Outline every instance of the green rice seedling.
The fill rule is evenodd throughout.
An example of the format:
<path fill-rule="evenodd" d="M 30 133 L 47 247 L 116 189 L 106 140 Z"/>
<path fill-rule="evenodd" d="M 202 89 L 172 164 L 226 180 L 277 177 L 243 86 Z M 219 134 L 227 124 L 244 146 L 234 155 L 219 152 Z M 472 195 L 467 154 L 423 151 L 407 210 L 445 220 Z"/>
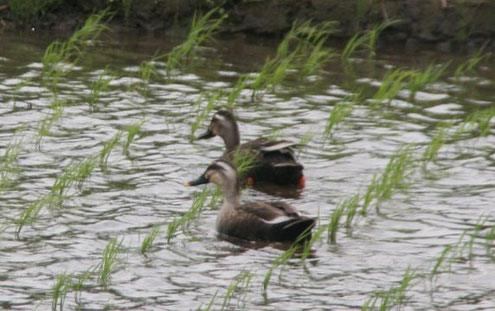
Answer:
<path fill-rule="evenodd" d="M 465 122 L 470 123 L 476 123 L 478 126 L 480 134 L 480 136 L 486 136 L 489 134 L 490 128 L 490 123 L 491 119 L 495 116 L 495 108 L 489 108 L 487 109 L 479 110 L 472 113 L 467 117 Z"/>
<path fill-rule="evenodd" d="M 16 226 L 16 230 L 15 234 L 18 238 L 21 231 L 25 225 L 33 223 L 37 220 L 42 209 L 50 204 L 52 200 L 50 196 L 44 196 L 32 202 L 29 205 L 26 209 L 22 211 L 18 218 L 15 222 Z"/>
<path fill-rule="evenodd" d="M 151 60 L 141 62 L 139 66 L 138 77 L 141 81 L 133 88 L 138 90 L 143 96 L 147 96 L 149 91 L 149 82 L 151 78 L 157 75 L 156 61 L 157 61 L 159 57 L 156 53 Z"/>
<path fill-rule="evenodd" d="M 42 17 L 52 8 L 56 6 L 62 2 L 61 0 L 9 0 L 8 3 L 9 10 L 12 15 L 14 22 L 18 24 L 26 24 L 38 21 Z"/>
<path fill-rule="evenodd" d="M 155 239 L 158 235 L 160 231 L 160 227 L 158 225 L 154 225 L 148 235 L 147 234 L 143 241 L 140 248 L 140 252 L 145 255 L 152 246 Z"/>
<path fill-rule="evenodd" d="M 373 176 L 372 180 L 366 191 L 364 195 L 362 207 L 360 211 L 360 215 L 365 216 L 368 214 L 368 210 L 370 206 L 372 201 L 376 198 L 378 182 L 379 182 L 377 173 L 376 172 Z"/>
<path fill-rule="evenodd" d="M 22 140 L 23 139 L 11 142 L 6 146 L 4 153 L 0 158 L 0 191 L 4 190 L 12 181 L 14 175 L 20 172 L 20 170 L 17 165 L 19 156 L 23 149 L 23 142 Z"/>
<path fill-rule="evenodd" d="M 300 140 L 299 144 L 297 146 L 297 153 L 299 156 L 305 146 L 306 147 L 312 140 L 316 134 L 316 133 L 311 130 L 313 129 L 309 129 L 305 134 Z"/>
<path fill-rule="evenodd" d="M 60 100 L 55 98 L 51 101 L 50 107 L 52 111 L 50 115 L 46 118 L 41 120 L 39 124 L 40 124 L 39 129 L 37 135 L 36 145 L 37 149 L 41 149 L 41 144 L 43 137 L 51 135 L 51 129 L 54 123 L 62 117 L 64 108 L 68 104 L 67 100 Z"/>
<path fill-rule="evenodd" d="M 357 211 L 359 204 L 360 198 L 360 194 L 354 194 L 354 195 L 347 199 L 343 201 L 343 208 L 346 215 L 346 222 L 345 224 L 346 228 L 350 228 L 352 224 L 352 222 L 357 212 Z"/>
<path fill-rule="evenodd" d="M 213 208 L 219 203 L 223 196 L 221 188 L 217 186 L 215 186 L 215 187 L 212 193 L 211 192 L 211 197 L 209 205 L 212 209 Z"/>
<path fill-rule="evenodd" d="M 495 225 L 492 225 L 488 231 L 486 232 L 484 236 L 487 255 L 491 257 L 492 256 L 491 251 L 492 247 L 493 249 L 495 238 Z"/>
<path fill-rule="evenodd" d="M 202 303 L 200 306 L 197 310 L 198 311 L 210 311 L 218 295 L 218 291 L 216 291 L 209 303 L 204 310 L 203 308 L 202 310 Z"/>
<path fill-rule="evenodd" d="M 235 107 L 235 102 L 243 90 L 247 88 L 248 86 L 249 75 L 242 75 L 234 85 L 231 90 L 231 91 L 226 94 L 226 108 L 229 110 L 233 110 Z"/>
<path fill-rule="evenodd" d="M 357 50 L 365 43 L 366 39 L 362 34 L 358 33 L 355 33 L 349 40 L 343 50 L 341 54 L 341 58 L 343 61 L 347 61 L 351 56 Z"/>
<path fill-rule="evenodd" d="M 172 72 L 187 61 L 191 60 L 195 47 L 206 41 L 210 40 L 219 28 L 223 21 L 228 16 L 224 13 L 223 13 L 221 8 L 216 8 L 201 16 L 195 13 L 193 17 L 188 35 L 185 41 L 181 44 L 175 47 L 172 51 L 165 55 L 166 59 L 166 68 L 167 76 L 170 76 Z M 219 14 L 219 18 L 214 18 L 212 17 Z"/>
<path fill-rule="evenodd" d="M 240 176 L 241 176 L 256 165 L 256 155 L 255 153 L 251 153 L 247 151 L 239 149 L 238 149 L 234 152 L 233 161 L 233 162 Z"/>
<path fill-rule="evenodd" d="M 446 259 L 448 254 L 452 251 L 452 245 L 447 245 L 436 260 L 434 265 L 430 273 L 430 280 L 432 280 L 437 274 L 441 273 L 441 268 Z"/>
<path fill-rule="evenodd" d="M 460 65 L 459 65 L 455 71 L 454 76 L 457 80 L 463 75 L 464 75 L 469 72 L 472 72 L 478 64 L 482 62 L 488 55 L 489 54 L 484 54 L 484 50 L 486 46 L 487 45 L 483 45 L 477 52 L 474 56 L 470 58 Z"/>
<path fill-rule="evenodd" d="M 205 204 L 207 198 L 211 191 L 207 188 L 204 188 L 201 193 L 195 194 L 192 206 L 185 214 L 178 218 L 174 217 L 171 223 L 168 225 L 166 234 L 167 242 L 169 243 L 175 235 L 177 230 L 180 228 L 184 231 L 186 231 L 193 220 L 197 219 Z"/>
<path fill-rule="evenodd" d="M 473 247 L 475 239 L 481 237 L 481 231 L 486 227 L 485 224 L 488 220 L 488 216 L 480 216 L 477 222 L 474 226 L 471 233 L 469 235 L 469 239 L 461 245 L 463 247 L 459 247 L 458 257 L 461 258 L 467 257 L 470 261 L 471 263 L 474 256 Z M 464 252 L 467 248 L 467 255 L 464 254 Z"/>
<path fill-rule="evenodd" d="M 445 144 L 446 140 L 447 133 L 449 129 L 450 128 L 446 127 L 442 126 L 432 138 L 426 148 L 422 155 L 422 159 L 423 167 L 426 167 L 427 164 L 436 160 L 439 151 L 441 147 Z"/>
<path fill-rule="evenodd" d="M 106 68 L 97 78 L 96 80 L 92 82 L 91 87 L 90 86 L 91 90 L 90 96 L 88 102 L 92 109 L 96 109 L 99 101 L 101 97 L 101 93 L 107 91 L 109 88 L 110 83 L 115 79 L 115 76 Z"/>
<path fill-rule="evenodd" d="M 418 277 L 415 271 L 412 270 L 408 267 L 404 273 L 404 275 L 399 286 L 392 287 L 386 291 L 376 293 L 374 297 L 366 301 L 361 310 L 378 310 L 382 311 L 391 310 L 402 310 L 408 298 L 406 294 L 407 289 L 411 287 L 413 280 Z"/>
<path fill-rule="evenodd" d="M 405 180 L 411 174 L 411 170 L 414 166 L 410 147 L 404 147 L 406 148 L 401 148 L 393 154 L 380 178 L 376 186 L 376 196 L 379 202 L 390 199 L 393 194 L 399 189 L 402 189 L 406 187 Z M 378 204 L 376 206 L 378 209 Z"/>
<path fill-rule="evenodd" d="M 43 65 L 42 76 L 45 85 L 49 85 L 55 93 L 56 92 L 58 81 L 66 72 L 70 68 L 75 65 L 85 49 L 92 44 L 95 39 L 98 38 L 102 31 L 108 28 L 103 24 L 102 20 L 108 16 L 108 11 L 105 10 L 99 13 L 91 15 L 86 21 L 82 28 L 74 32 L 70 38 L 64 42 L 56 41 L 50 44 L 46 49 L 43 58 Z M 65 64 L 69 64 L 69 66 L 63 65 Z"/>
<path fill-rule="evenodd" d="M 371 56 L 375 55 L 376 47 L 376 43 L 382 32 L 387 28 L 395 24 L 401 23 L 403 21 L 399 20 L 389 20 L 379 25 L 374 25 L 372 29 L 367 31 L 364 37 L 367 39 L 367 47 Z"/>
<path fill-rule="evenodd" d="M 52 311 L 56 311 L 58 305 L 59 310 L 63 310 L 66 297 L 68 292 L 72 287 L 72 275 L 64 273 L 58 276 L 58 278 L 52 289 Z"/>
<path fill-rule="evenodd" d="M 212 93 L 205 93 L 201 94 L 195 104 L 197 112 L 196 117 L 191 124 L 190 133 L 189 137 L 191 141 L 195 139 L 195 133 L 207 119 L 215 107 L 216 104 L 223 96 L 222 92 L 214 92 Z M 203 103 L 206 99 L 206 105 L 203 107 Z"/>
<path fill-rule="evenodd" d="M 80 190 L 85 182 L 89 177 L 97 164 L 95 160 L 91 158 L 82 161 L 73 163 L 66 167 L 62 173 L 58 175 L 53 185 L 51 191 L 51 197 L 63 200 L 66 195 L 68 190 L 73 186 Z"/>
<path fill-rule="evenodd" d="M 324 136 L 327 140 L 331 133 L 332 129 L 349 115 L 352 113 L 353 105 L 346 102 L 338 102 L 334 107 L 330 113 L 327 123 L 324 130 Z"/>
<path fill-rule="evenodd" d="M 14 108 L 16 107 L 17 99 L 17 97 L 21 88 L 27 85 L 31 85 L 35 83 L 32 80 L 32 78 L 25 78 L 27 79 L 22 79 L 20 82 L 16 83 L 13 93 L 12 99 L 14 103 Z M 32 106 L 29 102 L 28 107 L 32 107 Z"/>
<path fill-rule="evenodd" d="M 94 267 L 93 267 L 88 270 L 82 273 L 76 280 L 72 282 L 72 289 L 74 290 L 76 303 L 80 298 L 80 294 L 85 284 L 95 273 L 96 268 Z"/>
<path fill-rule="evenodd" d="M 310 240 L 305 242 L 303 250 L 301 254 L 301 261 L 302 261 L 306 260 L 311 254 L 311 252 L 313 245 L 317 242 L 315 241 L 319 241 L 322 235 L 327 229 L 325 226 L 320 226 L 317 230 L 313 230 L 312 235 Z"/>
<path fill-rule="evenodd" d="M 368 49 L 370 57 L 374 55 L 376 48 L 376 43 L 379 37 L 384 30 L 391 25 L 396 24 L 400 22 L 399 20 L 391 20 L 378 25 L 376 25 L 371 29 L 363 33 L 357 33 L 350 38 L 344 49 L 341 54 L 341 59 L 346 62 L 351 56 L 353 54 L 361 48 L 364 47 Z"/>
<path fill-rule="evenodd" d="M 293 244 L 288 250 L 283 253 L 273 261 L 271 266 L 270 267 L 267 271 L 264 278 L 262 286 L 264 292 L 266 293 L 269 284 L 274 270 L 278 267 L 282 265 L 284 265 L 294 256 L 296 252 L 300 247 L 299 245 L 295 244 Z"/>
<path fill-rule="evenodd" d="M 111 152 L 116 146 L 120 140 L 122 133 L 121 131 L 118 131 L 112 138 L 105 142 L 104 141 L 103 147 L 101 150 L 99 154 L 99 161 L 100 167 L 105 168 L 107 164 L 108 158 Z"/>
<path fill-rule="evenodd" d="M 337 239 L 337 232 L 340 226 L 341 219 L 344 213 L 346 206 L 347 203 L 345 201 L 341 201 L 337 206 L 332 213 L 330 222 L 327 226 L 328 235 L 327 240 L 327 242 L 334 244 L 336 243 Z"/>
<path fill-rule="evenodd" d="M 409 79 L 409 89 L 410 93 L 409 97 L 410 101 L 414 101 L 416 93 L 423 90 L 427 85 L 435 82 L 443 76 L 446 70 L 450 64 L 450 60 L 447 64 L 441 65 L 429 64 L 427 68 L 423 71 L 417 72 L 419 71 L 411 71 Z"/>
<path fill-rule="evenodd" d="M 272 70 L 268 76 L 268 80 L 266 82 L 266 87 L 268 91 L 274 91 L 276 87 L 280 85 L 288 76 L 290 71 L 296 68 L 295 61 L 299 51 L 297 50 L 280 60 L 279 60 L 276 66 L 274 66 Z"/>
<path fill-rule="evenodd" d="M 112 239 L 107 245 L 102 255 L 102 258 L 99 267 L 98 283 L 105 289 L 108 285 L 111 274 L 115 268 L 115 266 L 117 263 L 118 255 L 121 250 L 122 242 L 123 240 L 120 241 L 120 243 L 116 237 Z"/>
<path fill-rule="evenodd" d="M 375 94 L 373 98 L 376 104 L 374 106 L 386 100 L 388 104 L 401 90 L 403 90 L 406 86 L 405 82 L 411 75 L 411 71 L 398 68 L 386 74 L 378 90 Z"/>
<path fill-rule="evenodd" d="M 251 272 L 248 270 L 243 269 L 232 281 L 227 288 L 221 310 L 230 310 L 229 305 L 230 307 L 231 300 L 236 293 L 240 293 L 244 290 L 244 295 L 238 298 L 239 302 L 244 301 L 247 293 L 247 289 L 249 288 L 251 280 L 253 276 Z M 238 303 L 236 307 L 240 307 L 240 303 Z"/>
<path fill-rule="evenodd" d="M 144 120 L 141 121 L 133 123 L 126 129 L 127 133 L 126 139 L 123 146 L 123 152 L 124 154 L 128 154 L 128 150 L 130 146 L 130 145 L 134 140 L 138 133 L 139 133 L 142 126 L 145 122 Z"/>

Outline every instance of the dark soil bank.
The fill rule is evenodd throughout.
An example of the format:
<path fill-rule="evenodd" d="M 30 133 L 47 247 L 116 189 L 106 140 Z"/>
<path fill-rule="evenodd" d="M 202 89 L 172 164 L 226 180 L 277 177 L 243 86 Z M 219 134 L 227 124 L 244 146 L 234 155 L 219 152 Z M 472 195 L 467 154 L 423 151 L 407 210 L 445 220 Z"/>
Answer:
<path fill-rule="evenodd" d="M 385 33 L 384 40 L 405 44 L 411 47 L 421 43 L 427 43 L 439 49 L 448 51 L 453 48 L 476 47 L 487 42 L 490 49 L 494 49 L 495 27 L 495 0 L 225 0 L 87 0 L 83 1 L 69 0 L 0 0 L 0 29 L 25 28 L 59 30 L 71 30 L 81 24 L 87 16 L 93 12 L 109 7 L 116 12 L 110 26 L 117 30 L 131 29 L 153 33 L 157 35 L 185 28 L 196 10 L 205 11 L 220 5 L 229 16 L 222 28 L 223 33 L 249 33 L 278 36 L 286 31 L 294 20 L 312 19 L 316 22 L 327 21 L 338 21 L 340 31 L 335 36 L 345 38 L 387 20 L 400 19 L 402 23 L 391 26 Z M 46 2 L 46 6 L 30 7 L 21 14 L 15 10 L 21 4 L 31 2 Z M 128 3 L 127 9 L 124 3 Z"/>

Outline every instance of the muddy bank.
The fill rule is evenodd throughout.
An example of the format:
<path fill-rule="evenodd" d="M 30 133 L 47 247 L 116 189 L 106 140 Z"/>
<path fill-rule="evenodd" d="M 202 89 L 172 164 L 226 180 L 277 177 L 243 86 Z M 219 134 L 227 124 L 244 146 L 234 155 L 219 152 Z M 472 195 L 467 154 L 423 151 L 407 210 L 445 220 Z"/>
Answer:
<path fill-rule="evenodd" d="M 382 42 L 395 42 L 412 48 L 418 45 L 426 44 L 438 49 L 447 51 L 460 48 L 475 48 L 488 41 L 488 48 L 494 50 L 495 26 L 495 1 L 481 0 L 369 0 L 352 1 L 332 0 L 237 0 L 219 1 L 143 0 L 127 1 L 131 5 L 126 7 L 123 0 L 88 0 L 84 1 L 56 0 L 0 0 L 0 30 L 21 28 L 43 30 L 71 31 L 82 23 L 90 13 L 109 7 L 115 14 L 109 25 L 116 31 L 141 31 L 158 35 L 184 30 L 196 10 L 205 11 L 220 5 L 229 16 L 222 28 L 223 33 L 246 33 L 262 35 L 278 36 L 286 32 L 294 20 L 312 19 L 316 22 L 327 21 L 338 21 L 339 29 L 335 36 L 341 38 L 347 38 L 358 32 L 390 19 L 399 19 L 403 22 L 390 27 L 384 34 Z M 45 7 L 32 9 L 22 13 L 16 12 L 15 2 L 48 1 Z"/>

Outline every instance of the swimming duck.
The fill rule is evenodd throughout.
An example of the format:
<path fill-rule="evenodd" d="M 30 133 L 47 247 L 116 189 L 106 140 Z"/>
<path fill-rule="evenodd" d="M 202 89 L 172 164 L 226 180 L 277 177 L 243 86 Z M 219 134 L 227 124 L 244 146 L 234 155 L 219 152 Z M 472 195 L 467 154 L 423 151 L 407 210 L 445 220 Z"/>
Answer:
<path fill-rule="evenodd" d="M 311 237 L 311 231 L 315 224 L 315 219 L 307 216 L 302 216 L 295 208 L 288 204 L 283 202 L 267 202 L 257 201 L 241 203 L 240 194 L 240 186 L 237 171 L 233 163 L 228 160 L 217 160 L 211 164 L 199 178 L 185 183 L 186 187 L 209 183 L 215 184 L 221 187 L 224 199 L 216 221 L 217 231 L 222 234 L 240 239 L 256 241 L 281 242 L 288 242 L 303 241 Z M 303 239 L 297 239 L 302 233 L 306 234 Z"/>
<path fill-rule="evenodd" d="M 240 135 L 238 125 L 234 115 L 230 112 L 226 110 L 220 110 L 214 114 L 206 132 L 199 136 L 198 139 L 207 139 L 216 136 L 220 136 L 224 141 L 226 148 L 223 158 L 233 160 L 236 152 L 239 150 L 248 154 L 254 157 L 255 161 L 254 165 L 246 172 L 246 178 L 248 185 L 252 185 L 258 182 L 270 182 L 282 185 L 295 185 L 303 189 L 305 185 L 305 179 L 303 173 L 303 165 L 298 162 L 294 153 L 290 148 L 297 144 L 287 141 L 273 141 L 263 138 L 256 139 L 240 145 Z"/>

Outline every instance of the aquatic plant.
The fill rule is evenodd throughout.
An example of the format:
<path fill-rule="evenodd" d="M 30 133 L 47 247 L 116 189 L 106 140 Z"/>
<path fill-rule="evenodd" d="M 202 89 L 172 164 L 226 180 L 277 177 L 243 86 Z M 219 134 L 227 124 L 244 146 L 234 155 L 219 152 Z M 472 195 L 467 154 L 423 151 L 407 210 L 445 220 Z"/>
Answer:
<path fill-rule="evenodd" d="M 377 173 L 374 173 L 373 177 L 369 186 L 368 186 L 363 198 L 363 203 L 360 211 L 360 215 L 365 216 L 368 214 L 368 210 L 370 206 L 371 203 L 375 197 L 375 196 L 377 189 L 378 182 L 378 177 Z"/>
<path fill-rule="evenodd" d="M 244 90 L 248 87 L 248 82 L 250 78 L 249 75 L 246 74 L 241 76 L 238 80 L 233 86 L 229 93 L 227 91 L 226 98 L 226 109 L 231 110 L 233 110 L 235 106 L 235 102 L 242 92 Z"/>
<path fill-rule="evenodd" d="M 324 46 L 327 39 L 330 34 L 335 31 L 335 24 L 331 22 L 325 22 L 311 27 L 311 21 L 300 22 L 296 20 L 289 31 L 278 45 L 276 54 L 273 58 L 268 57 L 260 71 L 252 80 L 250 86 L 252 93 L 252 100 L 261 98 L 266 91 L 272 91 L 284 81 L 295 70 L 299 70 L 299 78 L 301 79 L 316 72 L 322 68 L 335 54 L 333 50 Z"/>
<path fill-rule="evenodd" d="M 45 84 L 50 86 L 52 91 L 56 92 L 59 79 L 73 66 L 75 65 L 85 49 L 92 44 L 107 27 L 103 23 L 103 19 L 109 16 L 108 10 L 103 10 L 105 11 L 91 15 L 86 21 L 83 27 L 73 33 L 69 39 L 63 42 L 59 41 L 52 42 L 46 49 L 42 59 L 43 65 L 42 76 Z"/>
<path fill-rule="evenodd" d="M 384 170 L 378 180 L 375 190 L 375 196 L 378 201 L 376 206 L 378 209 L 378 203 L 382 201 L 390 199 L 393 194 L 398 190 L 403 189 L 408 185 L 405 182 L 407 177 L 409 177 L 412 172 L 411 170 L 415 165 L 412 158 L 412 151 L 410 145 L 405 147 L 402 147 L 393 154 Z"/>
<path fill-rule="evenodd" d="M 476 54 L 469 58 L 463 63 L 459 65 L 455 71 L 454 76 L 458 81 L 461 76 L 462 76 L 469 72 L 473 71 L 478 64 L 485 59 L 488 55 L 489 54 L 484 54 L 484 50 L 486 45 L 483 45 L 476 53 Z"/>
<path fill-rule="evenodd" d="M 325 226 L 321 226 L 317 229 L 312 231 L 313 232 L 308 232 L 308 234 L 311 233 L 311 237 L 312 238 L 307 241 L 305 241 L 303 249 L 300 257 L 301 261 L 303 261 L 307 259 L 311 254 L 312 248 L 315 243 L 320 240 L 322 235 L 327 229 Z M 302 238 L 306 238 L 305 233 L 300 237 Z"/>
<path fill-rule="evenodd" d="M 410 92 L 409 98 L 412 102 L 415 98 L 415 96 L 418 91 L 422 91 L 427 85 L 435 82 L 443 76 L 446 70 L 450 64 L 450 60 L 448 63 L 441 65 L 429 64 L 425 70 L 421 71 L 411 71 L 409 78 L 409 84 L 408 88 Z"/>
<path fill-rule="evenodd" d="M 30 203 L 28 207 L 22 211 L 15 222 L 16 226 L 16 230 L 15 233 L 16 237 L 19 237 L 20 232 L 26 224 L 30 224 L 35 222 L 38 218 L 41 210 L 52 202 L 52 198 L 49 196 L 43 196 Z"/>
<path fill-rule="evenodd" d="M 345 224 L 346 228 L 350 228 L 352 224 L 353 220 L 356 215 L 359 204 L 360 198 L 360 194 L 355 194 L 350 197 L 342 202 L 346 216 L 346 220 Z"/>
<path fill-rule="evenodd" d="M 488 109 L 484 109 L 475 111 L 466 117 L 465 122 L 470 123 L 476 123 L 478 126 L 479 130 L 479 134 L 480 136 L 484 136 L 488 135 L 491 127 L 490 124 L 491 119 L 495 116 L 495 108 L 486 108 Z"/>
<path fill-rule="evenodd" d="M 434 135 L 425 149 L 422 156 L 423 167 L 426 167 L 427 164 L 431 162 L 436 160 L 439 151 L 441 147 L 445 144 L 449 127 L 447 126 L 440 126 L 440 127 L 435 135 Z"/>
<path fill-rule="evenodd" d="M 413 281 L 417 278 L 416 272 L 408 267 L 407 268 L 404 273 L 402 280 L 398 286 L 394 286 L 389 289 L 388 290 L 376 293 L 373 298 L 367 300 L 361 309 L 362 311 L 373 310 L 381 310 L 385 311 L 394 309 L 401 310 L 408 298 L 405 292 L 412 286 Z"/>
<path fill-rule="evenodd" d="M 392 71 L 387 73 L 383 79 L 379 88 L 373 97 L 374 101 L 372 107 L 386 100 L 388 104 L 400 92 L 406 87 L 406 80 L 411 77 L 411 71 L 398 68 Z"/>
<path fill-rule="evenodd" d="M 12 181 L 14 175 L 21 171 L 17 164 L 20 154 L 24 148 L 23 145 L 23 141 L 24 140 L 20 139 L 15 141 L 10 142 L 6 147 L 4 153 L 0 158 L 0 191 L 4 190 Z"/>
<path fill-rule="evenodd" d="M 330 113 L 327 123 L 324 130 L 324 136 L 326 139 L 330 136 L 332 129 L 349 115 L 351 114 L 353 108 L 351 104 L 344 102 L 340 102 L 335 105 Z"/>
<path fill-rule="evenodd" d="M 215 33 L 219 28 L 223 21 L 227 16 L 221 8 L 215 8 L 203 15 L 194 14 L 187 37 L 184 42 L 172 49 L 172 51 L 164 55 L 166 58 L 166 68 L 167 76 L 170 76 L 173 71 L 186 62 L 191 60 L 195 48 L 204 42 L 210 40 Z M 215 15 L 218 15 L 218 18 L 214 18 Z"/>
<path fill-rule="evenodd" d="M 72 281 L 72 289 L 74 290 L 75 296 L 75 301 L 77 302 L 80 298 L 81 292 L 84 286 L 87 281 L 88 280 L 95 275 L 96 270 L 97 266 L 92 266 L 86 271 L 85 271 L 76 279 Z"/>
<path fill-rule="evenodd" d="M 66 297 L 68 292 L 72 287 L 72 277 L 70 274 L 62 273 L 57 279 L 56 283 L 53 285 L 52 292 L 52 311 L 56 311 L 58 305 L 59 310 L 63 310 Z"/>
<path fill-rule="evenodd" d="M 256 153 L 252 153 L 246 150 L 243 150 L 239 148 L 235 150 L 234 155 L 232 160 L 237 170 L 239 175 L 241 176 L 252 168 L 256 165 Z"/>
<path fill-rule="evenodd" d="M 206 186 L 199 194 L 194 194 L 193 202 L 191 208 L 179 218 L 175 217 L 169 224 L 167 228 L 166 235 L 167 242 L 169 243 L 175 235 L 178 229 L 181 228 L 183 232 L 189 227 L 190 223 L 198 217 L 204 206 L 207 198 L 211 192 Z"/>
<path fill-rule="evenodd" d="M 243 296 L 238 297 L 238 301 L 244 303 L 246 295 L 248 291 L 253 274 L 249 270 L 243 269 L 231 282 L 227 288 L 222 305 L 221 310 L 229 310 L 230 303 L 234 295 L 244 292 Z M 237 305 L 238 308 L 242 308 L 239 302 Z"/>
<path fill-rule="evenodd" d="M 103 72 L 98 75 L 97 79 L 92 82 L 90 87 L 91 91 L 90 96 L 88 102 L 92 109 L 96 109 L 101 96 L 101 93 L 107 91 L 111 82 L 116 78 L 110 71 L 107 67 Z"/>
<path fill-rule="evenodd" d="M 310 129 L 309 129 L 300 140 L 298 144 L 297 145 L 297 153 L 299 156 L 305 146 L 306 147 L 312 140 L 315 137 L 316 133 Z"/>
<path fill-rule="evenodd" d="M 370 56 L 374 55 L 376 48 L 376 43 L 379 37 L 384 30 L 388 27 L 394 24 L 401 22 L 400 20 L 390 20 L 378 25 L 373 26 L 373 28 L 362 33 L 357 33 L 350 38 L 346 45 L 341 54 L 341 59 L 346 62 L 352 55 L 361 48 L 364 47 L 369 51 Z"/>
<path fill-rule="evenodd" d="M 138 133 L 139 133 L 142 126 L 145 122 L 144 120 L 130 124 L 127 129 L 126 128 L 127 134 L 126 139 L 123 145 L 123 152 L 124 154 L 128 154 L 128 150 L 130 146 L 130 145 L 134 140 Z"/>
<path fill-rule="evenodd" d="M 152 246 L 155 239 L 158 235 L 160 231 L 160 226 L 156 225 L 154 225 L 151 230 L 146 236 L 143 240 L 142 245 L 141 243 L 140 252 L 145 255 Z"/>
<path fill-rule="evenodd" d="M 117 257 L 121 249 L 123 239 L 119 242 L 117 238 L 115 237 L 109 241 L 103 252 L 101 261 L 98 267 L 99 267 L 98 283 L 105 289 L 108 285 L 111 274 L 115 268 L 115 266 L 117 263 Z"/>
<path fill-rule="evenodd" d="M 189 139 L 191 141 L 195 139 L 195 133 L 202 125 L 207 119 L 215 107 L 217 103 L 223 96 L 223 92 L 207 92 L 205 93 L 201 93 L 193 108 L 196 110 L 196 115 L 195 119 L 191 122 Z M 206 105 L 203 105 L 205 101 L 206 101 Z"/>
<path fill-rule="evenodd" d="M 47 118 L 43 119 L 39 122 L 39 127 L 36 140 L 36 145 L 37 149 L 41 149 L 41 144 L 43 137 L 51 135 L 51 129 L 54 123 L 62 117 L 64 109 L 68 102 L 67 100 L 63 100 L 54 98 L 50 105 L 51 112 Z"/>
<path fill-rule="evenodd" d="M 66 195 L 68 190 L 72 187 L 74 187 L 80 190 L 85 182 L 89 177 L 97 164 L 93 158 L 89 158 L 79 162 L 75 162 L 66 167 L 62 173 L 58 175 L 51 189 L 51 197 L 59 200 L 63 200 Z"/>
<path fill-rule="evenodd" d="M 295 252 L 301 247 L 295 243 L 293 243 L 289 248 L 273 261 L 270 267 L 265 274 L 265 275 L 262 286 L 263 291 L 266 293 L 269 284 L 274 270 L 278 267 L 286 264 L 290 259 L 294 257 Z"/>
<path fill-rule="evenodd" d="M 116 146 L 120 140 L 122 133 L 121 131 L 118 131 L 113 137 L 105 142 L 104 141 L 103 147 L 99 153 L 99 163 L 101 168 L 105 168 L 107 164 L 108 158 L 111 152 Z"/>
<path fill-rule="evenodd" d="M 349 203 L 345 201 L 341 201 L 337 206 L 332 213 L 330 222 L 327 226 L 327 230 L 328 234 L 327 241 L 330 243 L 334 244 L 336 243 L 337 235 L 338 230 L 340 226 L 341 219 L 343 215 L 347 205 Z"/>

